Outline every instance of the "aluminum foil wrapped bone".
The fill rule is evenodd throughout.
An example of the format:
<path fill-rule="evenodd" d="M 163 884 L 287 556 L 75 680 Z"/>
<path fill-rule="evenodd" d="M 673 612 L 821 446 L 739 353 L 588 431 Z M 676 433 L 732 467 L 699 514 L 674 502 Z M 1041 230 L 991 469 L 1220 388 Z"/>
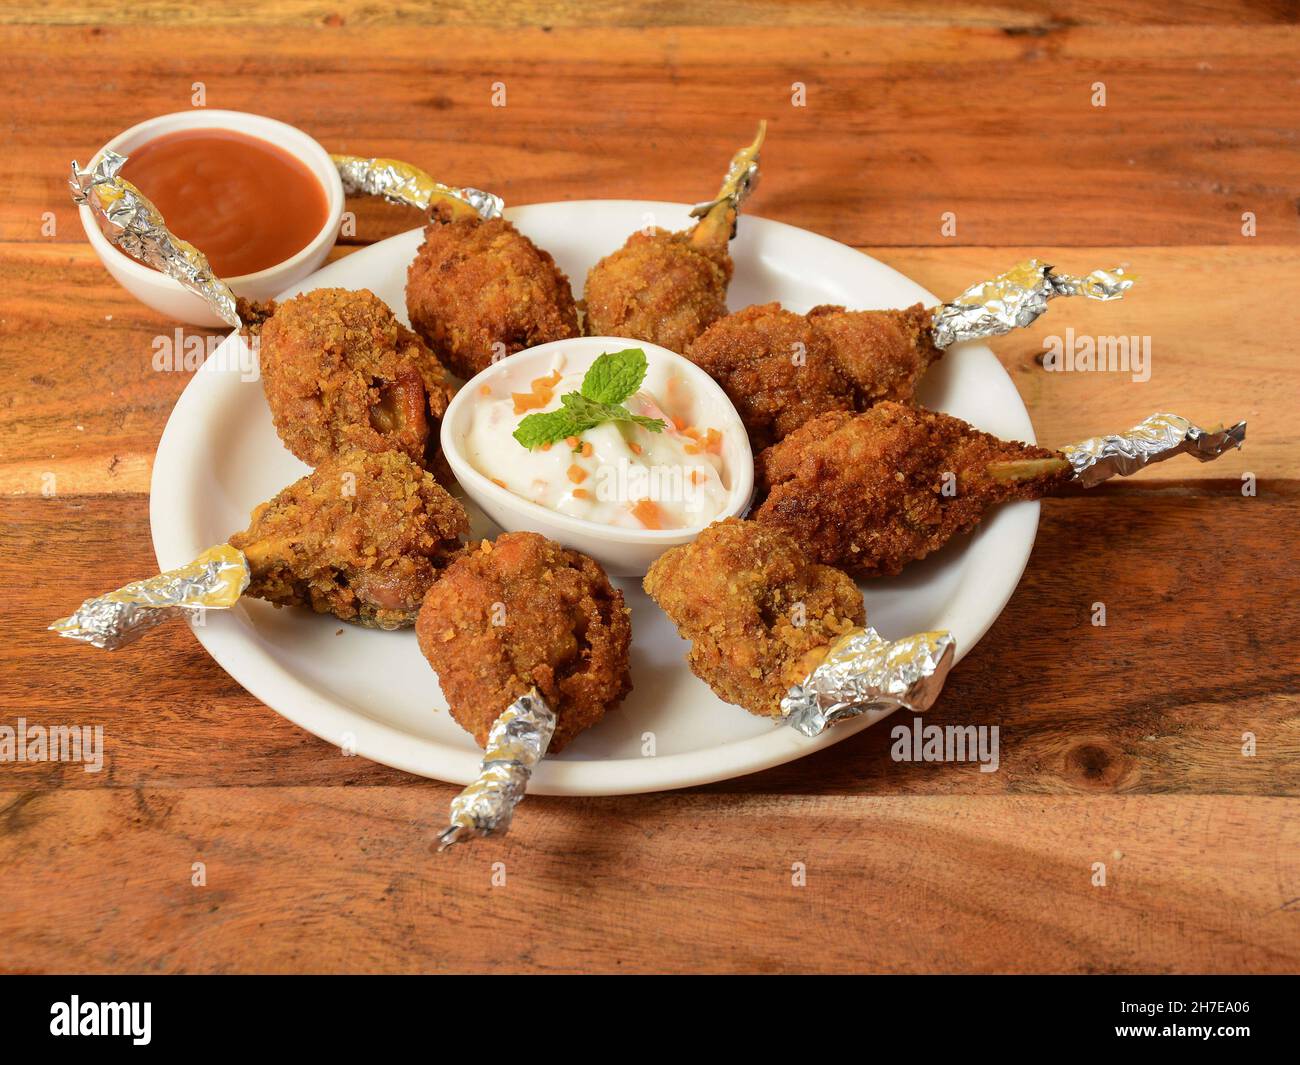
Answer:
<path fill-rule="evenodd" d="M 754 141 L 733 156 L 718 194 L 714 199 L 694 205 L 690 213 L 691 217 L 703 218 L 716 207 L 725 202 L 738 212 L 741 205 L 756 188 L 759 178 L 760 149 L 765 138 L 766 122 L 761 121 Z M 733 219 L 732 237 L 735 233 L 736 223 Z"/>
<path fill-rule="evenodd" d="M 47 627 L 64 637 L 85 642 L 104 649 L 115 650 L 134 641 L 151 629 L 173 617 L 203 609 L 225 609 L 234 605 L 249 583 L 249 570 L 244 554 L 227 543 L 209 549 L 185 565 L 127 585 L 114 591 L 85 600 L 75 613 Z"/>
<path fill-rule="evenodd" d="M 331 155 L 348 195 L 368 195 L 381 197 L 388 202 L 427 211 L 436 200 L 449 198 L 470 206 L 483 221 L 500 217 L 504 209 L 503 199 L 489 192 L 471 187 L 456 188 L 439 183 L 423 170 L 410 164 L 390 158 L 368 158 L 344 155 Z"/>
<path fill-rule="evenodd" d="M 161 214 L 149 199 L 119 173 L 128 158 L 110 150 L 106 150 L 84 170 L 73 160 L 69 184 L 74 202 L 88 207 L 100 222 L 107 239 L 133 257 L 148 264 L 202 297 L 222 319 L 235 328 L 241 327 L 234 294 L 226 283 L 215 276 L 205 255 L 191 244 L 175 236 L 168 229 Z"/>
<path fill-rule="evenodd" d="M 1030 324 L 1044 313 L 1050 300 L 1064 296 L 1078 296 L 1101 301 L 1119 300 L 1132 285 L 1134 278 L 1125 275 L 1124 267 L 1107 270 L 1098 269 L 1083 277 L 1057 274 L 1052 266 L 1032 258 L 993 279 L 973 285 L 955 299 L 936 308 L 932 316 L 934 344 L 943 350 L 959 342 L 1002 335 Z"/>
<path fill-rule="evenodd" d="M 1188 454 L 1205 463 L 1243 444 L 1246 433 L 1246 422 L 1242 421 L 1228 428 L 1203 429 L 1185 418 L 1171 413 L 1155 413 L 1127 432 L 1092 438 L 1060 449 L 1072 467 L 1074 479 L 1087 488 L 1115 476 L 1129 476 L 1153 463 L 1163 461 L 1180 454 Z"/>
<path fill-rule="evenodd" d="M 557 722 L 556 716 L 535 687 L 511 704 L 495 721 L 489 733 L 479 774 L 451 803 L 451 825 L 439 835 L 438 850 L 442 851 L 464 839 L 500 835 L 508 831 L 515 809 L 522 800 L 534 768 L 548 750 Z"/>
<path fill-rule="evenodd" d="M 822 661 L 801 684 L 793 686 L 780 703 L 784 721 L 803 735 L 815 737 L 836 723 L 868 712 L 889 712 L 903 707 L 921 713 L 932 705 L 942 689 L 955 657 L 955 638 L 944 631 L 921 632 L 890 642 L 869 626 L 845 634 L 833 644 Z"/>

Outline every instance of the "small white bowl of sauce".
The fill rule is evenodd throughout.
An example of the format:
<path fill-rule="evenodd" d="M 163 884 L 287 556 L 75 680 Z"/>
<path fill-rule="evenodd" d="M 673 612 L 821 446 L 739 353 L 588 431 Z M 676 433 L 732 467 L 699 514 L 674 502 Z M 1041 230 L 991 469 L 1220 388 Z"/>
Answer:
<path fill-rule="evenodd" d="M 278 120 L 244 112 L 198 109 L 150 118 L 114 137 L 92 158 L 96 162 L 106 149 L 129 157 L 121 172 L 155 204 L 172 232 L 204 252 L 215 272 L 238 296 L 267 301 L 318 269 L 337 239 L 344 203 L 343 184 L 327 151 L 306 133 Z M 112 277 L 145 304 L 171 318 L 199 326 L 225 327 L 203 300 L 172 279 L 127 255 L 105 237 L 89 207 L 78 209 L 88 239 Z"/>
<path fill-rule="evenodd" d="M 641 576 L 667 548 L 690 542 L 712 521 L 746 513 L 755 487 L 753 457 L 744 427 L 730 400 L 712 378 L 684 357 L 654 344 L 618 337 L 586 337 L 547 343 L 504 358 L 475 376 L 453 398 L 441 422 L 440 443 L 451 469 L 467 495 L 506 531 L 535 531 L 596 559 L 613 576 Z M 626 421 L 607 421 L 578 435 L 541 448 L 527 449 L 512 436 L 522 418 L 559 409 L 564 393 L 578 389 L 586 372 L 600 355 L 632 348 L 643 350 L 648 367 L 642 386 L 625 404 L 632 413 L 664 422 L 657 432 Z"/>

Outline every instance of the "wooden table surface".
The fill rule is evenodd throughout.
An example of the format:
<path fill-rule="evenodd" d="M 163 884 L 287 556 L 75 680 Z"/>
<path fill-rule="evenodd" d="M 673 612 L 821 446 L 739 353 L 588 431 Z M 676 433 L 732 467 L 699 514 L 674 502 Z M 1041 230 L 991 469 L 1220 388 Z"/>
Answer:
<path fill-rule="evenodd" d="M 108 758 L 98 775 L 64 763 L 0 763 L 0 971 L 868 971 L 1257 972 L 1300 968 L 1300 705 L 1297 700 L 1297 336 L 1300 332 L 1300 39 L 1290 4 L 1164 3 L 964 3 L 953 14 L 937 3 L 564 3 L 349 6 L 324 0 L 107 5 L 58 0 L 2 10 L 0 202 L 0 723 L 104 725 Z M 495 189 L 513 204 L 604 196 L 696 201 L 759 116 L 771 124 L 753 211 L 854 244 L 942 295 L 1033 253 L 1074 272 L 1126 261 L 1142 280 L 1122 305 L 1062 304 L 1034 328 L 994 343 L 1046 444 L 1065 443 L 1169 409 L 1206 423 L 1248 418 L 1247 447 L 1211 465 L 1174 461 L 1126 482 L 1044 503 L 1038 541 L 1021 586 L 992 630 L 955 672 L 929 721 L 999 725 L 1002 768 L 891 762 L 887 727 L 769 772 L 680 793 L 600 799 L 529 798 L 509 836 L 433 858 L 427 849 L 456 789 L 341 755 L 244 693 L 178 624 L 114 655 L 55 639 L 43 627 L 87 595 L 153 571 L 147 511 L 150 464 L 166 418 L 189 375 L 151 371 L 151 340 L 175 328 L 115 286 L 88 248 L 65 188 L 67 167 L 137 120 L 190 106 L 194 82 L 205 83 L 207 106 L 261 111 L 306 128 L 331 150 L 406 157 L 454 181 Z M 1151 337 L 1151 378 L 1043 371 L 1042 338 L 1066 327 Z M 357 202 L 359 245 L 410 227 L 409 212 Z M 1089 623 L 1094 602 L 1107 604 L 1107 627 Z M 495 82 L 506 84 L 507 107 L 491 106 Z"/>

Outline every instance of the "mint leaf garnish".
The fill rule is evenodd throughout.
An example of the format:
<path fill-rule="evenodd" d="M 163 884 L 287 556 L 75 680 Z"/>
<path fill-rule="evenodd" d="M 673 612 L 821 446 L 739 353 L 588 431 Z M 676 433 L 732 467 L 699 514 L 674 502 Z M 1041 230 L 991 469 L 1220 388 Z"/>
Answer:
<path fill-rule="evenodd" d="M 646 416 L 634 414 L 621 405 L 610 408 L 607 420 L 629 422 L 640 426 L 652 432 L 662 432 L 666 425 L 663 420 Z"/>
<path fill-rule="evenodd" d="M 622 404 L 637 391 L 645 377 L 648 364 L 643 349 L 633 348 L 617 352 L 601 354 L 593 363 L 584 377 L 581 388 L 582 395 L 598 403 L 611 404 Z"/>
<path fill-rule="evenodd" d="M 639 389 L 647 370 L 647 361 L 643 349 L 634 348 L 600 355 L 585 374 L 580 392 L 568 392 L 561 397 L 562 407 L 553 411 L 531 414 L 522 419 L 512 435 L 525 448 L 532 449 L 574 436 L 609 421 L 630 422 L 653 432 L 661 432 L 666 426 L 662 420 L 632 413 L 622 404 Z"/>
<path fill-rule="evenodd" d="M 561 409 L 555 411 L 531 414 L 522 419 L 512 435 L 523 446 L 529 450 L 576 435 L 592 427 L 592 423 L 577 421 L 569 410 Z"/>

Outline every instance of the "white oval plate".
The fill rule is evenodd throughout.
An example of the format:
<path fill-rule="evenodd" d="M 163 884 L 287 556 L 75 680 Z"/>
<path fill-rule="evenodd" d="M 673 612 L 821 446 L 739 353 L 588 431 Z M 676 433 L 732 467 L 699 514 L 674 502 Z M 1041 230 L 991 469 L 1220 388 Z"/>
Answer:
<path fill-rule="evenodd" d="M 482 752 L 449 715 L 435 675 L 420 654 L 413 631 L 389 633 L 358 628 L 302 609 L 278 609 L 250 598 L 229 612 L 210 612 L 194 633 L 213 658 L 250 693 L 290 720 L 324 740 L 404 771 L 462 784 L 475 777 Z M 686 643 L 634 580 L 619 580 L 633 612 L 632 693 L 620 707 L 536 769 L 529 791 L 557 795 L 628 794 L 697 785 L 773 767 L 843 740 L 885 715 L 864 715 L 811 740 L 720 700 L 685 665 Z M 308 471 L 278 442 L 259 381 L 225 366 L 240 340 L 232 336 L 195 375 L 169 417 L 153 465 L 150 513 L 154 545 L 160 568 L 175 568 L 245 527 L 253 507 Z M 1001 507 L 976 531 L 895 578 L 862 583 L 869 619 L 886 637 L 944 628 L 956 635 L 958 659 L 971 650 L 1003 609 L 1028 562 L 1039 517 L 1036 502 Z M 866 309 L 938 303 L 934 295 L 880 262 L 835 241 L 774 221 L 745 215 L 731 250 L 737 267 L 728 300 L 732 309 L 775 299 L 797 312 L 825 302 Z M 518 228 L 551 253 L 577 286 L 595 262 L 648 222 L 676 230 L 690 224 L 686 205 L 646 201 L 582 201 L 524 206 L 506 212 Z M 968 345 L 947 355 L 928 375 L 919 400 L 1002 437 L 1034 442 L 1032 424 L 1013 383 L 986 345 Z M 415 229 L 357 252 L 314 273 L 285 296 L 320 287 L 370 288 L 404 318 L 404 276 L 422 235 Z M 475 533 L 493 533 L 485 518 L 475 514 Z"/>

